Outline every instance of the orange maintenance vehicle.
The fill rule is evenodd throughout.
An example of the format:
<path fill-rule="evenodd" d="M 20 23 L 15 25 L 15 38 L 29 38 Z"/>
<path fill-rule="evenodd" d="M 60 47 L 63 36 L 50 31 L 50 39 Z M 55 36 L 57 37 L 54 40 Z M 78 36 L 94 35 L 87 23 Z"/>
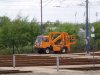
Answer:
<path fill-rule="evenodd" d="M 68 33 L 64 32 L 50 32 L 48 36 L 43 35 L 37 36 L 37 38 L 35 42 L 34 48 L 38 50 L 38 53 L 44 53 L 48 54 L 52 52 L 58 52 L 65 53 L 70 52 L 70 46 L 73 44 L 75 44 L 76 38 L 76 36 L 74 35 L 68 35 Z"/>

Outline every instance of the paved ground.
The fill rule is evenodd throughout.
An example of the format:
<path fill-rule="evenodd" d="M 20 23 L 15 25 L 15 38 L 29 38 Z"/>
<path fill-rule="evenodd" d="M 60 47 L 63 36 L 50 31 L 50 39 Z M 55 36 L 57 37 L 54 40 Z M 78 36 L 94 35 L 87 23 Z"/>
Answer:
<path fill-rule="evenodd" d="M 48 73 L 40 72 L 26 73 L 28 74 L 25 73 L 21 74 L 23 73 L 19 74 L 1 74 L 4 75 L 100 75 L 100 71 L 89 71 L 85 72 L 84 70 L 84 72 L 80 72 L 68 71 L 63 71 L 61 72 Z"/>
<path fill-rule="evenodd" d="M 11 74 L 0 74 L 3 75 L 100 75 L 100 71 L 99 70 L 97 71 L 82 71 L 68 70 L 59 70 L 59 72 L 57 72 L 56 67 L 57 66 L 46 66 L 42 67 L 44 66 L 41 66 L 37 67 L 15 67 L 17 68 L 9 67 L 0 67 L 0 70 L 14 70 L 27 71 L 32 71 L 32 73 L 25 73 Z M 66 68 L 71 67 L 69 68 L 73 67 L 71 68 L 76 67 L 76 68 L 79 67 L 83 67 L 94 66 L 92 65 L 87 65 L 83 66 L 85 65 L 79 65 L 81 66 L 77 65 L 73 66 L 68 65 L 70 66 L 60 66 L 60 68 Z M 100 66 L 100 65 L 94 65 L 96 66 Z"/>

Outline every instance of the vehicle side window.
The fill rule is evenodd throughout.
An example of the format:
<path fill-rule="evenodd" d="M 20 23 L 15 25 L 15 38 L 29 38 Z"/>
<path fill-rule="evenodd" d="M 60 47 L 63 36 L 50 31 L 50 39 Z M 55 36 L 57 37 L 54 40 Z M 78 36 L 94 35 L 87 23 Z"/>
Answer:
<path fill-rule="evenodd" d="M 45 42 L 49 42 L 48 38 L 43 38 L 44 43 Z"/>

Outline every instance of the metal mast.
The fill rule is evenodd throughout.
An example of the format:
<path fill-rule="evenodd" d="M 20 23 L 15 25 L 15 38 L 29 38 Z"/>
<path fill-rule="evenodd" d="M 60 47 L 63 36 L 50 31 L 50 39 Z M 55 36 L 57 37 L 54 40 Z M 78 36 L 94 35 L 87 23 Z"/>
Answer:
<path fill-rule="evenodd" d="M 43 34 L 43 17 L 42 14 L 43 16 L 42 7 L 42 0 L 41 1 L 41 34 Z"/>
<path fill-rule="evenodd" d="M 86 50 L 89 55 L 89 28 L 88 15 L 88 0 L 86 0 Z"/>

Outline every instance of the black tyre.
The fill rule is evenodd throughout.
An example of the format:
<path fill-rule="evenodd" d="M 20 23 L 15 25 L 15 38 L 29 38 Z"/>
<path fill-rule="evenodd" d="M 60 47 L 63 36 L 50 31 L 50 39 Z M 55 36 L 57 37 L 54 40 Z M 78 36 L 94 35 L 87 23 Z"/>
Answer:
<path fill-rule="evenodd" d="M 50 52 L 50 48 L 46 48 L 45 51 L 46 54 L 50 54 L 51 50 Z"/>
<path fill-rule="evenodd" d="M 66 52 L 67 54 L 67 48 L 62 48 L 61 51 L 61 53 L 65 54 Z"/>

